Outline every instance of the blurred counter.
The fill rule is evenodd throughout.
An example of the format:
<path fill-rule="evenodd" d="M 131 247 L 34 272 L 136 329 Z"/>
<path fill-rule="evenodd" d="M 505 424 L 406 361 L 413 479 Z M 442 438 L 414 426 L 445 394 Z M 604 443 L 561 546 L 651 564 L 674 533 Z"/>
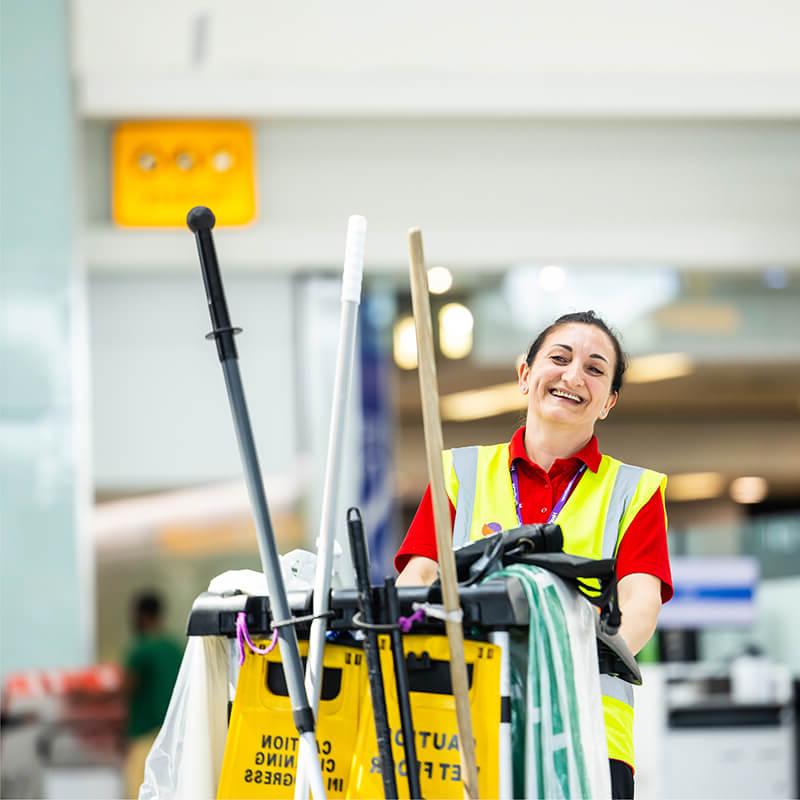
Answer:
<path fill-rule="evenodd" d="M 770 681 L 753 682 L 753 692 L 744 692 L 730 664 L 691 663 L 645 664 L 642 669 L 643 685 L 635 690 L 636 726 L 635 731 L 637 800 L 782 800 L 798 797 L 798 743 L 796 719 L 797 681 L 793 687 L 787 669 L 773 663 Z"/>

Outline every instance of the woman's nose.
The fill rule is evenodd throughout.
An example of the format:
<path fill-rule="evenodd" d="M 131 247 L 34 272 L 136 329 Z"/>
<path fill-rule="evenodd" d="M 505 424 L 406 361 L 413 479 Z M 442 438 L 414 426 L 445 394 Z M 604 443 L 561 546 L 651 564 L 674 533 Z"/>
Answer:
<path fill-rule="evenodd" d="M 582 373 L 579 364 L 575 361 L 571 361 L 566 367 L 563 374 L 564 380 L 573 385 L 583 385 Z"/>

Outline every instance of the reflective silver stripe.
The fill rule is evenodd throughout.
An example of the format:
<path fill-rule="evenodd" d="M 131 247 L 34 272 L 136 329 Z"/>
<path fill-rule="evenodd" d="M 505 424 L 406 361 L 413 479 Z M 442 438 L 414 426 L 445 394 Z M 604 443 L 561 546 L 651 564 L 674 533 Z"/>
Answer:
<path fill-rule="evenodd" d="M 604 674 L 600 676 L 601 692 L 603 696 L 611 697 L 632 707 L 634 706 L 634 695 L 632 685 L 617 677 Z"/>
<path fill-rule="evenodd" d="M 453 548 L 456 549 L 469 543 L 472 523 L 477 477 L 478 447 L 465 447 L 452 449 L 453 466 L 458 480 L 458 494 L 453 536 Z"/>
<path fill-rule="evenodd" d="M 644 473 L 644 469 L 626 464 L 621 464 L 617 473 L 606 516 L 603 538 L 602 558 L 614 558 L 619 531 L 619 526 L 629 503 L 636 491 L 641 477 Z"/>

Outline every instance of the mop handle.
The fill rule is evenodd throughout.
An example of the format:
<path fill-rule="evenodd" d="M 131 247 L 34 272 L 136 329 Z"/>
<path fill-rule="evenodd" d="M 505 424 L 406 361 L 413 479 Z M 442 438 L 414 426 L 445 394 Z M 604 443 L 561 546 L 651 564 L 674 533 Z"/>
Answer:
<path fill-rule="evenodd" d="M 402 634 L 398 626 L 390 632 L 390 643 L 395 676 L 395 682 L 405 758 L 409 796 L 413 800 L 420 800 L 423 798 L 417 757 L 415 733 L 410 698 L 410 685 Z M 397 620 L 399 616 L 399 603 L 397 589 L 392 578 L 387 577 L 384 581 L 383 600 L 389 620 Z"/>
<path fill-rule="evenodd" d="M 196 237 L 213 329 L 208 338 L 215 338 L 225 381 L 257 531 L 260 556 L 269 594 L 271 616 L 287 621 L 291 614 L 268 508 L 234 344 L 233 336 L 239 331 L 231 326 L 211 231 L 215 223 L 213 212 L 203 207 L 195 207 L 187 215 L 187 225 Z M 293 719 L 298 732 L 300 758 L 305 757 L 314 800 L 325 800 L 326 792 L 317 752 L 318 747 L 314 732 L 315 726 L 314 714 L 309 704 L 303 682 L 303 671 L 295 629 L 291 624 L 278 628 L 278 642 L 292 708 Z"/>
<path fill-rule="evenodd" d="M 391 738 L 381 664 L 376 630 L 367 629 L 365 633 L 364 646 L 372 703 L 377 745 L 380 759 L 385 800 L 391 800 L 398 797 L 394 761 L 391 744 Z M 355 573 L 359 607 L 364 621 L 371 626 L 375 621 L 373 593 L 370 584 L 368 546 L 359 509 L 352 506 L 347 512 L 347 523 L 352 559 Z"/>
<path fill-rule="evenodd" d="M 204 206 L 192 208 L 187 216 L 187 225 L 195 235 L 209 310 L 213 328 L 207 337 L 216 339 L 218 355 L 221 362 L 231 358 L 238 359 L 234 336 L 242 330 L 232 327 L 230 319 L 213 239 L 211 232 L 215 224 L 215 217 L 212 211 Z"/>
<path fill-rule="evenodd" d="M 315 617 L 309 635 L 309 645 L 306 672 L 306 689 L 312 709 L 317 710 L 321 691 L 326 624 L 324 614 L 328 611 L 336 522 L 335 517 L 338 500 L 348 401 L 354 360 L 357 331 L 357 318 L 360 301 L 367 222 L 363 216 L 353 215 L 348 218 L 342 279 L 340 325 L 324 481 L 318 539 L 318 554 L 314 582 L 313 605 Z M 306 798 L 302 781 L 298 781 L 295 790 L 295 800 Z"/>
<path fill-rule="evenodd" d="M 420 389 L 427 462 L 434 516 L 434 522 L 443 604 L 446 614 L 445 626 L 450 652 L 450 673 L 458 728 L 462 774 L 462 783 L 465 800 L 478 800 L 478 777 L 472 727 L 468 677 L 465 660 L 463 627 L 461 621 L 461 609 L 452 543 L 452 531 L 442 465 L 443 438 L 441 423 L 430 304 L 421 233 L 419 229 L 410 229 L 409 234 L 409 259 L 412 299 L 417 341 Z"/>
<path fill-rule="evenodd" d="M 340 324 L 324 480 L 318 538 L 318 550 L 313 593 L 313 609 L 316 617 L 310 629 L 305 684 L 312 710 L 317 710 L 321 694 L 326 626 L 325 614 L 328 610 L 336 523 L 336 514 L 340 480 L 348 400 L 354 361 L 363 268 L 367 222 L 363 216 L 353 214 L 348 221 L 342 279 Z M 298 764 L 298 779 L 295 786 L 294 800 L 306 800 L 308 794 L 303 759 Z"/>
<path fill-rule="evenodd" d="M 348 220 L 342 280 L 341 300 L 360 304 L 366 236 L 367 224 L 365 217 L 358 215 L 351 215 Z"/>

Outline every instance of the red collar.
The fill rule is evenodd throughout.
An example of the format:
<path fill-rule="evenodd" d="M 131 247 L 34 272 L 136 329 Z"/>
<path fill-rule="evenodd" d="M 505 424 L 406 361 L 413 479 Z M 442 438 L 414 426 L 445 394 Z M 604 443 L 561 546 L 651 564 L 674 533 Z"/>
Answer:
<path fill-rule="evenodd" d="M 591 471 L 596 473 L 601 461 L 601 457 L 596 436 L 592 436 L 585 446 L 571 455 L 568 459 L 577 459 L 583 462 Z M 528 456 L 524 445 L 525 426 L 521 426 L 514 434 L 509 444 L 509 467 L 517 459 L 522 459 L 528 464 L 537 466 Z"/>

